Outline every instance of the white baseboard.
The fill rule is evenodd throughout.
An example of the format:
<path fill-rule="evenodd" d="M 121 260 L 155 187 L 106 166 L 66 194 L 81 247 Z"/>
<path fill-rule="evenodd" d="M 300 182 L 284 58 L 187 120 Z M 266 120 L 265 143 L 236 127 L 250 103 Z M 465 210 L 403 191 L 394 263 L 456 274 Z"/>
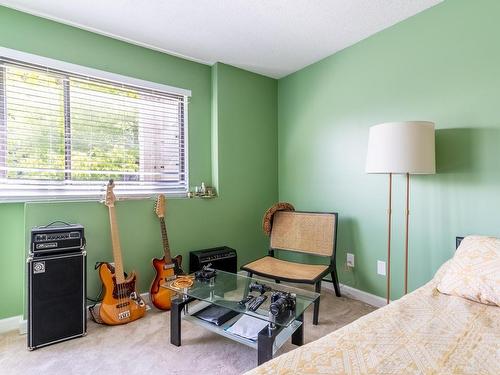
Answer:
<path fill-rule="evenodd" d="M 350 298 L 358 300 L 375 307 L 382 307 L 386 305 L 386 299 L 384 298 L 343 284 L 340 284 L 341 293 L 346 296 L 350 297 Z M 332 282 L 328 281 L 322 281 L 322 288 L 330 290 L 334 290 Z"/>
<path fill-rule="evenodd" d="M 20 331 L 22 320 L 23 322 L 23 317 L 24 316 L 21 315 L 17 316 L 7 318 L 1 319 L 0 320 L 0 334 L 11 331 L 19 329 Z"/>
<path fill-rule="evenodd" d="M 23 319 L 22 315 L 12 317 L 0 320 L 0 334 L 6 332 L 18 329 L 20 334 L 22 335 L 27 333 L 27 320 Z M 147 306 L 147 310 L 150 310 L 151 308 L 149 304 L 149 292 L 139 294 L 145 302 Z M 90 319 L 90 315 L 87 308 L 87 319 Z M 95 306 L 97 307 L 100 305 L 98 304 Z M 87 305 L 88 308 L 91 305 Z"/>

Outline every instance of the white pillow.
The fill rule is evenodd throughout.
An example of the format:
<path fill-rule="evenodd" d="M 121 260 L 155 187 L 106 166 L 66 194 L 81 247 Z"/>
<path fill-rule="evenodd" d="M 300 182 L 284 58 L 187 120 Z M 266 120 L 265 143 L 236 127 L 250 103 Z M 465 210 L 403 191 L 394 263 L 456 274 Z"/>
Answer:
<path fill-rule="evenodd" d="M 468 236 L 462 240 L 460 245 L 436 288 L 440 291 L 440 292 L 461 297 L 488 305 L 495 305 L 500 306 L 500 239 L 494 237 L 478 236 Z"/>

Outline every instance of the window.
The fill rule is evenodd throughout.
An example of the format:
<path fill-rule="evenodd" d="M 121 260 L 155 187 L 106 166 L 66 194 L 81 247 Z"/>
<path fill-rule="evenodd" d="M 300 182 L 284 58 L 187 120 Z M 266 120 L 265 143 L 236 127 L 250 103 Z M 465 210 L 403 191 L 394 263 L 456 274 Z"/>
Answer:
<path fill-rule="evenodd" d="M 186 131 L 187 95 L 103 79 L 5 58 L 0 58 L 0 200 L 46 197 L 52 198 L 101 196 L 105 183 L 111 178 L 117 182 L 117 192 L 127 195 L 145 195 L 156 192 L 185 194 L 188 188 L 187 179 Z"/>

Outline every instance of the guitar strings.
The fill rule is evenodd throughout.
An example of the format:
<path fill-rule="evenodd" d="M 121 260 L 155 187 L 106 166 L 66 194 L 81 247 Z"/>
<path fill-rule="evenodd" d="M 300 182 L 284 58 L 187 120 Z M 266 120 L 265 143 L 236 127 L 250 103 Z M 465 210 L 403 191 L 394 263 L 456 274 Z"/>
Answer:
<path fill-rule="evenodd" d="M 117 293 L 117 307 L 116 305 L 118 316 L 117 315 L 118 320 L 120 320 L 120 316 L 123 311 L 122 291 L 122 287 L 121 283 L 119 283 L 117 271 L 117 262 L 116 264 L 117 259 L 115 259 L 114 272 L 114 280 Z M 111 219 L 112 224 L 116 231 L 116 223 L 115 216 L 114 207 L 109 207 L 109 208 Z M 115 243 L 111 245 L 115 246 Z"/>
<path fill-rule="evenodd" d="M 116 263 L 114 271 L 115 276 L 115 282 L 117 293 L 117 300 L 118 304 L 117 308 L 118 316 L 118 320 L 122 320 L 123 318 L 120 319 L 120 316 L 123 316 L 126 310 L 125 302 L 126 302 L 124 294 L 125 288 L 124 283 L 118 281 Z M 116 219 L 115 215 L 114 208 L 109 207 L 112 218 L 114 228 L 117 230 Z M 123 261 L 121 260 L 122 267 L 121 271 L 123 274 Z M 125 279 L 124 273 L 122 278 Z M 120 274 L 120 280 L 122 277 Z"/>
<path fill-rule="evenodd" d="M 118 319 L 121 320 L 120 317 L 120 315 L 123 311 L 123 303 L 122 298 L 123 288 L 122 283 L 119 283 L 117 274 L 116 265 L 115 266 L 115 281 L 117 289 L 118 312 Z"/>
<path fill-rule="evenodd" d="M 122 314 L 122 316 L 125 315 L 126 311 L 130 311 L 130 307 L 125 303 L 130 303 L 127 293 L 128 289 L 126 285 L 126 280 L 123 268 L 123 259 L 120 259 L 121 267 L 121 271 L 120 278 L 123 279 L 123 283 L 122 281 L 119 285 L 120 294 L 119 292 L 119 303 L 120 309 L 119 309 Z M 115 228 L 117 228 L 116 220 L 116 216 L 114 218 L 115 224 Z M 115 213 L 114 213 L 114 217 L 117 214 Z M 117 235 L 118 237 L 118 233 L 117 231 Z M 124 319 L 126 318 L 121 318 Z"/>

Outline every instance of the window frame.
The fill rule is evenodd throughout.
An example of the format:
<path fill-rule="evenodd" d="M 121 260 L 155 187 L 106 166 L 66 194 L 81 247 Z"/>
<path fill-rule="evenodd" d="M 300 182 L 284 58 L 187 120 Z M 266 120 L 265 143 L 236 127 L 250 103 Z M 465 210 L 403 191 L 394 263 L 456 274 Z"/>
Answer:
<path fill-rule="evenodd" d="M 183 125 L 178 135 L 184 139 L 184 147 L 179 149 L 184 151 L 184 157 L 179 160 L 179 171 L 183 170 L 185 184 L 183 191 L 173 191 L 167 187 L 163 188 L 138 189 L 134 192 L 125 190 L 119 191 L 119 181 L 117 185 L 117 193 L 122 197 L 141 199 L 161 192 L 170 197 L 186 197 L 189 190 L 188 106 L 191 95 L 191 90 L 171 86 L 87 67 L 2 47 L 0 47 L 0 58 L 6 59 L 37 66 L 63 75 L 71 75 L 87 77 L 112 84 L 176 95 L 185 97 L 182 102 L 183 110 Z M 52 189 L 34 188 L 25 193 L 4 193 L 9 190 L 0 189 L 0 202 L 56 201 L 73 201 L 88 200 L 93 201 L 102 199 L 102 195 L 98 187 L 87 190 L 78 188 L 79 183 L 63 188 Z M 6 96 L 0 106 L 0 132 L 7 132 L 7 117 Z M 65 115 L 64 127 L 65 135 L 68 130 L 71 131 L 69 122 Z M 64 106 L 66 115 L 67 104 L 68 92 L 64 92 Z M 6 149 L 2 148 L 3 142 L 0 146 L 0 158 L 5 155 Z M 98 186 L 99 182 L 90 180 L 87 186 Z M 4 90 L 5 81 L 3 78 L 0 82 L 0 90 Z M 64 85 L 64 91 L 68 90 L 67 81 Z M 65 138 L 65 156 L 67 152 L 66 137 Z M 0 69 L 0 75 L 7 70 Z M 105 186 L 104 180 L 101 186 Z"/>

